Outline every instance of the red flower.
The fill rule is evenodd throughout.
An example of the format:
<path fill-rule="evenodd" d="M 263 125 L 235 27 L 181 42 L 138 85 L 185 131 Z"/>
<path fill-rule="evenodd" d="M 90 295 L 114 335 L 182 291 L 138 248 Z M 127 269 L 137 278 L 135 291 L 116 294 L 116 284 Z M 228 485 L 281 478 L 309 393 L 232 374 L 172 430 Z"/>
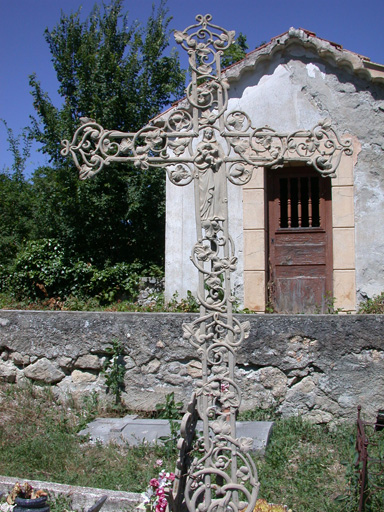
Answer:
<path fill-rule="evenodd" d="M 166 507 L 168 503 L 166 498 L 164 497 L 159 497 L 158 501 L 158 505 L 165 508 Z"/>

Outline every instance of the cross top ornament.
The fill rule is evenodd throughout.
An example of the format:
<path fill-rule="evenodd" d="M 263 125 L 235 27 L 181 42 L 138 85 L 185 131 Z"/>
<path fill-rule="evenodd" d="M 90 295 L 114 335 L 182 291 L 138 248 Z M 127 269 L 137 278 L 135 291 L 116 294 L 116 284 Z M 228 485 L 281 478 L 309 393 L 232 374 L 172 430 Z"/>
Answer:
<path fill-rule="evenodd" d="M 228 183 L 242 185 L 248 182 L 258 167 L 278 167 L 289 161 L 302 162 L 313 166 L 322 176 L 334 176 L 343 153 L 352 155 L 351 139 L 341 140 L 333 129 L 329 120 L 320 121 L 312 130 L 300 130 L 290 134 L 280 133 L 269 127 L 254 128 L 248 115 L 241 110 L 227 111 L 229 84 L 221 67 L 221 55 L 234 41 L 235 34 L 211 23 L 211 15 L 196 15 L 196 23 L 182 31 L 174 31 L 176 41 L 188 53 L 191 79 L 186 89 L 186 96 L 173 108 L 159 116 L 135 133 L 104 129 L 96 121 L 85 118 L 70 142 L 64 139 L 61 154 L 72 157 L 82 179 L 90 178 L 113 162 L 132 163 L 139 168 L 164 167 L 170 180 L 177 187 L 194 183 L 197 239 L 192 248 L 191 259 L 198 271 L 198 286 L 197 299 L 200 305 L 200 317 L 183 326 L 184 337 L 193 345 L 201 362 L 201 376 L 182 422 L 175 485 L 169 496 L 169 506 L 175 511 L 224 512 L 253 511 L 257 498 L 259 486 L 256 467 L 249 453 L 253 445 L 252 439 L 236 437 L 236 418 L 241 402 L 240 388 L 235 378 L 236 350 L 249 333 L 249 322 L 240 322 L 233 315 L 234 297 L 231 290 L 231 273 L 236 269 L 237 261 L 233 241 L 228 230 Z M 203 431 L 196 435 L 196 421 L 202 419 Z"/>

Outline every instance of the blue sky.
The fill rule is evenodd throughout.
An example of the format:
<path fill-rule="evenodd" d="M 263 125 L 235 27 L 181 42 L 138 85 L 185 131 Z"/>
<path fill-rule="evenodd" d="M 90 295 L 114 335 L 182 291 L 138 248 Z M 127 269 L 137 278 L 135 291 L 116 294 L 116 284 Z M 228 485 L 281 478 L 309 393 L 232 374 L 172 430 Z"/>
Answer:
<path fill-rule="evenodd" d="M 174 16 L 170 27 L 181 30 L 194 23 L 196 14 L 212 14 L 214 23 L 229 29 L 246 34 L 250 49 L 288 30 L 291 26 L 310 30 L 320 37 L 339 43 L 345 48 L 368 57 L 373 61 L 384 64 L 384 0 L 303 0 L 203 0 L 168 0 L 169 14 Z M 57 83 L 44 33 L 45 28 L 52 29 L 59 20 L 62 9 L 67 15 L 82 6 L 82 14 L 85 18 L 94 6 L 95 0 L 0 0 L 0 118 L 4 118 L 17 135 L 29 122 L 29 116 L 34 114 L 28 82 L 28 76 L 35 71 L 42 85 L 57 106 L 61 102 L 57 94 Z M 124 7 L 129 11 L 131 21 L 138 19 L 144 23 L 151 11 L 152 3 L 158 4 L 159 0 L 124 0 Z M 11 156 L 7 149 L 5 128 L 0 125 L 0 170 L 11 164 Z M 45 162 L 45 157 L 34 147 L 28 165 L 29 172 Z"/>

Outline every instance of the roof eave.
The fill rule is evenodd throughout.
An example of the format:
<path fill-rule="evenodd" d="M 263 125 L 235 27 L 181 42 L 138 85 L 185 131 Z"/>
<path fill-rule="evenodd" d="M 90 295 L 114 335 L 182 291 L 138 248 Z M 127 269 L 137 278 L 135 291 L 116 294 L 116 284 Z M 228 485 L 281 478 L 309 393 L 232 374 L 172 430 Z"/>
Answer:
<path fill-rule="evenodd" d="M 379 64 L 373 63 L 366 57 L 345 49 L 339 44 L 317 37 L 314 33 L 304 29 L 296 29 L 292 27 L 286 32 L 271 39 L 269 43 L 265 44 L 249 53 L 240 61 L 230 66 L 223 71 L 229 82 L 237 81 L 245 71 L 254 70 L 259 64 L 274 58 L 277 53 L 283 52 L 293 44 L 299 44 L 308 49 L 317 53 L 319 57 L 329 62 L 338 67 L 347 69 L 352 73 L 371 81 L 384 83 L 384 66 Z"/>

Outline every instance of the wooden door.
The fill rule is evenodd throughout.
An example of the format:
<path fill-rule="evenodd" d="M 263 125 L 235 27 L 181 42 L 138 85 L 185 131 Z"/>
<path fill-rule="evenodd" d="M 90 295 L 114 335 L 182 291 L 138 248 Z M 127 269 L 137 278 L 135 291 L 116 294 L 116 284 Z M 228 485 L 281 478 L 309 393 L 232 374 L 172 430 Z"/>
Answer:
<path fill-rule="evenodd" d="M 298 167 L 268 171 L 267 185 L 269 230 L 269 251 L 268 255 L 269 269 L 268 294 L 270 303 L 276 313 L 301 313 L 324 312 L 326 298 L 332 295 L 332 284 L 331 189 L 330 178 L 324 178 L 311 168 L 305 167 Z"/>

